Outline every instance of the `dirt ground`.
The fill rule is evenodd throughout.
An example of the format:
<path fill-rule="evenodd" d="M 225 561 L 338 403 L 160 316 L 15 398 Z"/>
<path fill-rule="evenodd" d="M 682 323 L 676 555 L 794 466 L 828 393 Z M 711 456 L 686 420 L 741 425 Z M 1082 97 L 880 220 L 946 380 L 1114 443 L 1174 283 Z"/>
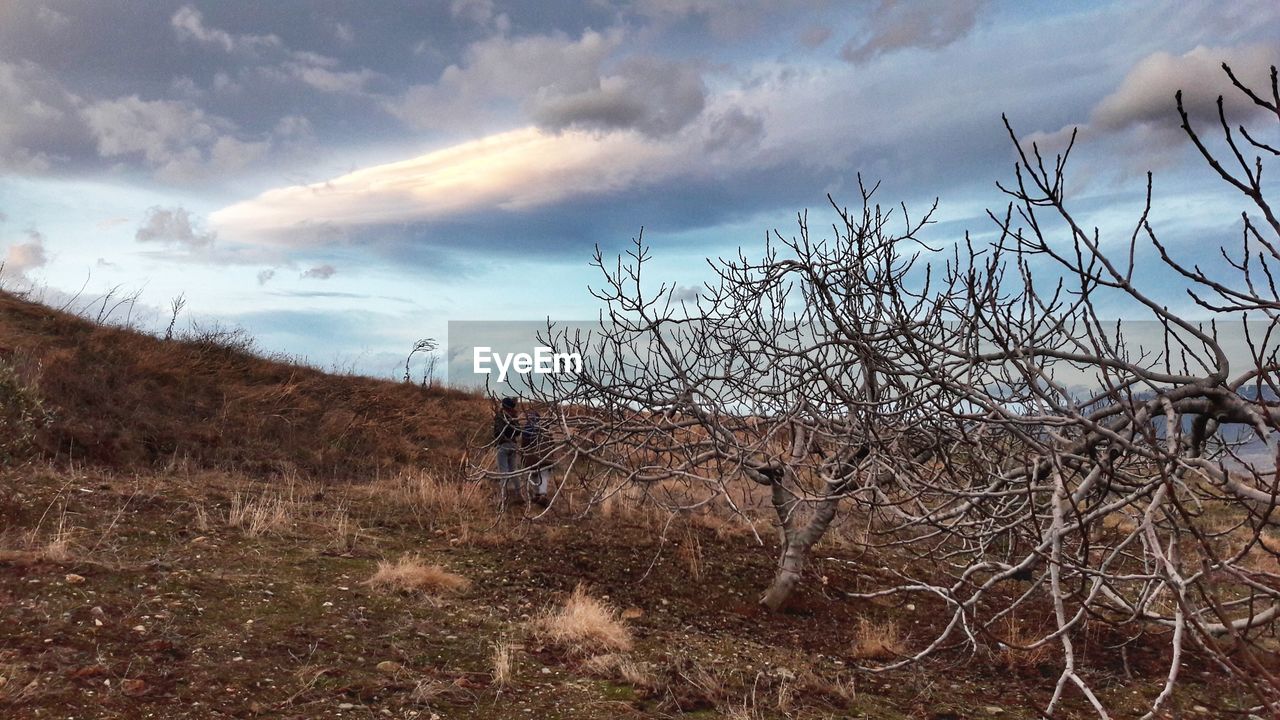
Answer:
<path fill-rule="evenodd" d="M 575 519 L 562 506 L 533 521 L 520 506 L 498 513 L 484 488 L 460 487 L 413 496 L 383 484 L 335 487 L 267 484 L 231 474 L 180 471 L 134 476 L 30 466 L 0 475 L 0 715 L 6 718 L 319 718 L 931 718 L 1038 718 L 1059 670 L 1053 653 L 947 651 L 903 669 L 879 673 L 861 667 L 877 663 L 858 656 L 859 633 L 891 625 L 901 653 L 910 651 L 942 617 L 940 606 L 849 599 L 893 559 L 864 549 L 821 547 L 801 595 L 787 613 L 769 614 L 755 603 L 773 567 L 771 547 L 755 545 L 750 536 L 629 511 Z M 530 630 L 530 620 L 579 585 L 620 611 L 635 640 L 628 657 L 636 671 L 627 676 L 592 668 L 589 658 L 544 646 Z M 1120 663 L 1100 637 L 1085 653 L 1095 663 L 1086 673 L 1120 717 L 1138 717 L 1158 691 L 1162 672 L 1155 649 L 1146 660 L 1139 642 Z M 470 580 L 467 591 L 442 597 L 388 592 L 366 584 L 379 562 L 412 552 Z M 1209 670 L 1194 668 L 1168 717 L 1221 717 L 1237 699 L 1216 695 Z M 495 648 L 507 642 L 511 651 L 509 679 L 496 681 Z M 272 497 L 276 512 L 255 525 L 245 508 Z M 1091 717 L 1077 696 L 1058 717 Z"/>

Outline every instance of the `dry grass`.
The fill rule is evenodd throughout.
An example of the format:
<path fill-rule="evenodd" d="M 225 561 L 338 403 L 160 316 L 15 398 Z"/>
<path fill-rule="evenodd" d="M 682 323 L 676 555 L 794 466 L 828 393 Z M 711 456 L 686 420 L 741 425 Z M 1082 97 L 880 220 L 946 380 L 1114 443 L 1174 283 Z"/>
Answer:
<path fill-rule="evenodd" d="M 339 505 L 325 512 L 318 518 L 320 527 L 328 534 L 330 539 L 326 548 L 342 553 L 353 553 L 367 533 L 358 521 L 351 516 L 349 506 L 342 502 Z"/>
<path fill-rule="evenodd" d="M 492 658 L 493 672 L 492 679 L 493 685 L 499 688 L 504 688 L 510 685 L 514 678 L 515 669 L 514 662 L 515 645 L 508 639 L 503 639 L 493 644 Z"/>
<path fill-rule="evenodd" d="M 10 706 L 16 706 L 35 696 L 39 686 L 38 680 L 19 665 L 13 663 L 0 665 L 0 703 Z"/>
<path fill-rule="evenodd" d="M 1050 644 L 1043 644 L 1033 648 L 1027 647 L 1038 639 L 1038 633 L 1024 629 L 1023 624 L 1010 615 L 1005 620 L 998 638 L 999 648 L 994 657 L 997 665 L 1008 671 L 1026 673 L 1035 672 L 1043 664 L 1051 661 L 1054 655 L 1054 647 Z"/>
<path fill-rule="evenodd" d="M 702 545 L 695 532 L 689 530 L 680 542 L 676 554 L 692 578 L 696 581 L 701 580 L 704 572 L 704 557 Z"/>
<path fill-rule="evenodd" d="M 865 660 L 888 660 L 900 657 L 904 654 L 904 642 L 897 623 L 893 621 L 875 621 L 862 616 L 859 620 L 855 634 L 853 656 Z"/>
<path fill-rule="evenodd" d="M 74 543 L 75 529 L 67 527 L 64 515 L 59 518 L 58 525 L 51 536 L 43 542 L 35 542 L 35 552 L 42 558 L 50 562 L 61 563 L 69 562 L 75 558 Z"/>
<path fill-rule="evenodd" d="M 627 651 L 633 646 L 630 632 L 620 618 L 617 610 L 608 604 L 588 595 L 585 588 L 580 584 L 559 608 L 546 611 L 531 622 L 531 629 L 535 638 L 570 654 L 589 655 Z"/>
<path fill-rule="evenodd" d="M 591 675 L 605 679 L 622 682 L 637 688 L 653 689 L 658 686 L 657 680 L 648 668 L 624 654 L 616 653 L 607 653 L 594 656 L 583 662 L 582 668 Z"/>
<path fill-rule="evenodd" d="M 59 409 L 51 418 L 33 424 L 32 451 L 60 459 L 116 468 L 161 468 L 184 462 L 191 467 L 241 471 L 259 478 L 289 473 L 325 479 L 365 477 L 427 467 L 455 467 L 472 435 L 486 427 L 491 411 L 478 394 L 363 377 L 335 377 L 294 358 L 256 354 L 252 341 L 240 330 L 214 327 L 179 333 L 170 341 L 130 329 L 110 327 L 0 291 L 0 347 L 21 350 L 12 357 L 24 394 L 29 390 L 42 406 Z M 0 427 L 0 452 L 14 436 Z"/>
<path fill-rule="evenodd" d="M 242 529 L 250 537 L 258 537 L 266 534 L 279 532 L 293 524 L 295 509 L 294 503 L 282 496 L 262 496 L 255 498 L 240 494 L 233 496 L 228 514 L 228 525 Z"/>
<path fill-rule="evenodd" d="M 470 586 L 470 581 L 463 577 L 447 570 L 439 565 L 426 563 L 418 555 L 404 555 L 396 561 L 379 561 L 376 572 L 367 582 L 370 586 L 395 592 L 418 593 L 430 596 L 439 596 L 463 591 Z"/>
<path fill-rule="evenodd" d="M 485 486 L 479 483 L 444 478 L 432 471 L 403 472 L 378 479 L 364 486 L 363 491 L 380 503 L 409 508 L 425 520 L 470 518 L 492 511 L 492 503 L 487 494 Z"/>
<path fill-rule="evenodd" d="M 410 701 L 418 705 L 431 706 L 465 698 L 467 694 L 456 680 L 451 682 L 436 678 L 426 677 L 419 680 L 410 694 Z"/>

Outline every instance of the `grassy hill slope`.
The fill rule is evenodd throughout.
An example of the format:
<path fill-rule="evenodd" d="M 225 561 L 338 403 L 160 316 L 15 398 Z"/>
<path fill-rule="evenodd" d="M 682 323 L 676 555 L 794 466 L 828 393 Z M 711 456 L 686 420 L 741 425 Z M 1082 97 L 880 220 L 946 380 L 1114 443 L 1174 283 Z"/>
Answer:
<path fill-rule="evenodd" d="M 82 318 L 0 293 L 0 371 L 7 372 L 9 393 L 23 395 L 48 412 L 27 422 L 33 433 L 31 448 L 49 457 L 115 468 L 150 468 L 184 463 L 260 475 L 298 473 L 311 477 L 349 479 L 414 467 L 439 467 L 456 462 L 471 433 L 484 426 L 488 410 L 478 396 L 440 388 L 430 388 L 354 376 L 334 376 L 306 366 L 264 358 L 249 352 L 245 335 L 224 330 L 187 332 L 171 342 L 131 330 L 94 324 Z"/>

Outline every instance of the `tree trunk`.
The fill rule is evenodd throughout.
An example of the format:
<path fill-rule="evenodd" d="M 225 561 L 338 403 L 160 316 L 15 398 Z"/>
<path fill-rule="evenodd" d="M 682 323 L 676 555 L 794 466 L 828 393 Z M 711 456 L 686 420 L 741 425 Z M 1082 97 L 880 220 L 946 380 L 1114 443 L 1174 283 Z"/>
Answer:
<path fill-rule="evenodd" d="M 790 541 L 785 547 L 780 558 L 777 571 L 772 583 L 761 599 L 761 603 L 773 611 L 778 611 L 786 604 L 799 580 L 805 564 L 808 558 L 810 548 L 797 541 Z"/>
<path fill-rule="evenodd" d="M 830 497 L 819 502 L 813 515 L 801 530 L 794 527 L 792 513 L 795 509 L 796 501 L 776 489 L 774 507 L 779 513 L 782 529 L 783 544 L 776 574 L 771 585 L 759 601 L 772 611 L 778 611 L 787 603 L 799 581 L 813 547 L 826 531 L 834 517 L 839 501 L 839 497 Z"/>

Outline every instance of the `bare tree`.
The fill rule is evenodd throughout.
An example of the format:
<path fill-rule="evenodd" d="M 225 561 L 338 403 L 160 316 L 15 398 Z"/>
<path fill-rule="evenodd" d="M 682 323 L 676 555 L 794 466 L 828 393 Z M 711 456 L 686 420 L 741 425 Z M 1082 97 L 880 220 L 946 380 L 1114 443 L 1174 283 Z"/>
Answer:
<path fill-rule="evenodd" d="M 779 534 L 777 573 L 760 601 L 777 609 L 791 596 L 813 548 L 841 510 L 866 518 L 873 543 L 896 548 L 905 561 L 865 597 L 908 595 L 947 618 L 940 631 L 884 670 L 947 649 L 1009 643 L 997 630 L 1020 611 L 1045 611 L 1053 624 L 1022 647 L 1057 646 L 1062 668 L 1045 713 L 1052 714 L 1072 687 L 1103 717 L 1110 717 L 1076 644 L 1086 631 L 1106 629 L 1120 649 L 1154 635 L 1168 642 L 1168 670 L 1149 718 L 1169 700 L 1190 654 L 1215 664 L 1266 713 L 1280 713 L 1280 684 L 1263 641 L 1280 613 L 1277 456 L 1241 453 L 1242 439 L 1270 446 L 1280 425 L 1277 346 L 1280 306 L 1273 265 L 1280 260 L 1280 223 L 1264 194 L 1263 168 L 1279 151 L 1243 126 L 1233 129 L 1218 103 L 1221 138 L 1209 143 L 1194 126 L 1177 97 L 1184 132 L 1219 179 L 1240 191 L 1261 217 L 1243 214 L 1243 249 L 1224 253 L 1221 273 L 1179 261 L 1149 223 L 1152 189 L 1118 259 L 1104 252 L 1101 233 L 1078 222 L 1065 194 L 1068 151 L 1049 160 L 1008 130 L 1019 155 L 1004 211 L 991 214 L 1000 238 L 986 247 L 967 239 L 948 252 L 931 250 L 918 239 L 933 211 L 918 218 L 874 204 L 875 189 L 862 188 L 859 210 L 837 207 L 831 239 L 815 240 L 802 214 L 797 237 L 767 237 L 762 257 L 712 261 L 716 277 L 693 302 L 677 300 L 674 286 L 647 284 L 643 239 L 616 265 L 594 257 L 604 276 L 601 328 L 588 336 L 549 328 L 546 343 L 589 359 L 581 373 L 554 375 L 525 393 L 553 409 L 560 436 L 562 484 L 581 484 L 595 503 L 629 487 L 674 512 L 716 503 L 740 511 L 743 484 L 760 488 L 772 508 Z M 1205 321 L 1193 321 L 1134 280 L 1147 250 L 1183 282 Z M 1280 119 L 1275 68 L 1268 99 L 1245 86 L 1224 66 L 1230 81 L 1266 115 Z M 1249 352 L 1234 358 L 1222 334 L 1228 323 L 1238 327 Z M 1125 321 L 1109 321 L 1100 313 L 1118 303 L 1133 309 Z"/>

